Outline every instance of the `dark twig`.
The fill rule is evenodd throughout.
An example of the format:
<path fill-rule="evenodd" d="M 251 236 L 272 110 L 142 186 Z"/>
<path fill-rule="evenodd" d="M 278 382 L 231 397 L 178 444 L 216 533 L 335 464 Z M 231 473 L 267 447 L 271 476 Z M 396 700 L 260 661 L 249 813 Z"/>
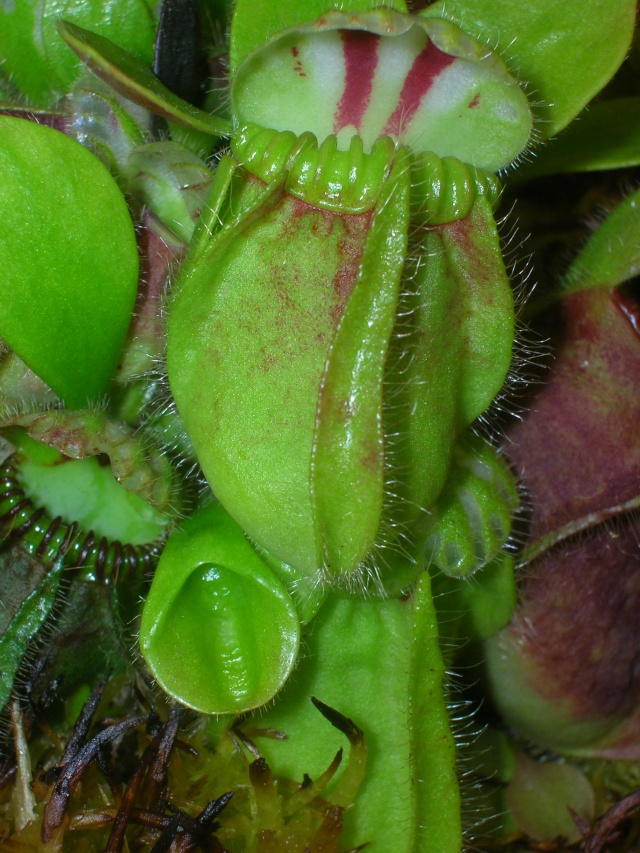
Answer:
<path fill-rule="evenodd" d="M 585 835 L 583 827 L 584 822 L 576 820 L 576 816 L 572 813 L 573 818 L 583 835 L 582 850 L 586 853 L 605 853 L 607 847 L 621 836 L 620 827 L 623 823 L 640 808 L 640 789 L 630 794 L 617 802 L 603 815 L 592 829 Z"/>
<path fill-rule="evenodd" d="M 324 703 L 315 697 L 311 696 L 311 700 L 314 705 L 329 722 L 346 736 L 351 744 L 354 745 L 361 743 L 364 736 L 362 730 L 358 728 L 352 720 Z"/>
<path fill-rule="evenodd" d="M 176 743 L 176 738 L 180 723 L 182 719 L 184 709 L 177 705 L 174 705 L 171 710 L 168 719 L 161 732 L 155 754 L 149 770 L 149 777 L 156 788 L 161 787 L 166 777 L 171 754 Z"/>
<path fill-rule="evenodd" d="M 59 768 L 64 768 L 76 755 L 86 740 L 92 724 L 95 713 L 99 705 L 110 677 L 108 672 L 95 686 L 89 698 L 84 704 L 68 740 L 58 765 Z"/>
<path fill-rule="evenodd" d="M 119 808 L 113 821 L 113 826 L 104 853 L 119 853 L 123 848 L 126 829 L 129 823 L 133 809 L 148 767 L 154 759 L 162 734 L 161 732 L 148 745 L 133 774 L 129 780 L 121 800 Z"/>
<path fill-rule="evenodd" d="M 187 853 L 197 845 L 213 853 L 225 853 L 224 848 L 217 839 L 210 836 L 218 827 L 215 818 L 222 812 L 233 796 L 233 792 L 228 792 L 219 798 L 210 802 L 196 818 L 192 818 L 182 811 L 178 810 L 152 849 L 151 853 L 167 853 L 175 842 L 180 853 Z M 180 833 L 183 837 L 178 840 L 176 836 Z"/>
<path fill-rule="evenodd" d="M 60 768 L 61 772 L 55 784 L 50 798 L 45 808 L 42 826 L 42 841 L 47 844 L 52 838 L 54 830 L 61 825 L 68 807 L 69 801 L 81 777 L 92 763 L 96 762 L 99 751 L 107 744 L 121 736 L 125 731 L 138 726 L 147 720 L 147 716 L 143 715 L 125 720 L 100 732 L 76 752 L 65 765 Z"/>

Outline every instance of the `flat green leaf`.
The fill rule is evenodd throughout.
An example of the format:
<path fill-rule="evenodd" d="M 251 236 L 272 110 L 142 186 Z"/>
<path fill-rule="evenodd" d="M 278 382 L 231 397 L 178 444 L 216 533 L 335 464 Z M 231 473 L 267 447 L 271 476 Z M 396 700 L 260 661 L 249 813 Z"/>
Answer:
<path fill-rule="evenodd" d="M 213 116 L 193 106 L 168 90 L 146 65 L 111 41 L 66 21 L 60 21 L 57 26 L 61 36 L 89 68 L 93 72 L 126 98 L 160 116 L 195 130 L 214 136 L 225 136 L 231 133 L 231 122 Z"/>
<path fill-rule="evenodd" d="M 446 705 L 445 669 L 440 648 L 428 574 L 423 574 L 412 597 L 368 600 L 331 594 L 315 619 L 305 640 L 306 655 L 274 704 L 255 718 L 255 725 L 272 727 L 287 733 L 288 739 L 277 744 L 265 738 L 260 745 L 268 761 L 284 775 L 299 779 L 304 771 L 315 779 L 326 769 L 326 756 L 343 745 L 340 733 L 319 726 L 317 714 L 307 697 L 314 695 L 354 721 L 365 733 L 369 749 L 368 772 L 353 809 L 345 809 L 341 846 L 346 850 L 367 842 L 370 853 L 460 853 L 461 841 L 459 788 L 456 772 L 456 752 Z"/>
<path fill-rule="evenodd" d="M 538 131 L 542 138 L 552 137 L 568 124 L 611 78 L 626 56 L 634 30 L 636 5 L 635 0 L 582 0 L 578 2 L 558 2 L 554 0 L 538 0 L 529 3 L 510 0 L 440 0 L 423 13 L 429 17 L 444 17 L 455 21 L 467 32 L 495 48 L 526 87 L 537 107 Z"/>
<path fill-rule="evenodd" d="M 519 828 L 534 840 L 552 842 L 560 836 L 573 845 L 581 839 L 582 835 L 570 810 L 588 825 L 593 822 L 595 815 L 595 795 L 587 776 L 577 767 L 564 763 L 531 760 L 525 753 L 517 751 L 515 771 L 507 790 L 507 805 Z"/>
<path fill-rule="evenodd" d="M 101 162 L 81 145 L 55 130 L 21 119 L 0 116 L 0 172 L 4 188 L 0 197 L 0 256 L 3 272 L 0 305 L 0 337 L 71 407 L 80 408 L 104 394 L 115 371 L 134 308 L 138 282 L 138 255 L 133 225 L 123 195 Z"/>
<path fill-rule="evenodd" d="M 460 810 L 460 794 L 457 781 L 455 740 L 451 729 L 444 688 L 446 672 L 439 641 L 439 632 L 429 574 L 424 572 L 413 593 L 413 627 L 408 692 L 410 712 L 412 759 L 417 774 L 416 795 L 416 850 L 420 849 L 437 851 L 442 853 L 458 851 L 461 837 Z"/>
<path fill-rule="evenodd" d="M 534 158 L 520 167 L 514 177 L 518 181 L 546 175 L 625 168 L 640 165 L 640 97 L 625 97 L 600 102 L 589 106 L 567 130 L 536 152 Z"/>
<path fill-rule="evenodd" d="M 562 294 L 594 287 L 604 287 L 613 288 L 632 278 L 640 273 L 640 189 L 617 206 L 604 222 L 594 233 L 565 276 L 563 283 Z"/>

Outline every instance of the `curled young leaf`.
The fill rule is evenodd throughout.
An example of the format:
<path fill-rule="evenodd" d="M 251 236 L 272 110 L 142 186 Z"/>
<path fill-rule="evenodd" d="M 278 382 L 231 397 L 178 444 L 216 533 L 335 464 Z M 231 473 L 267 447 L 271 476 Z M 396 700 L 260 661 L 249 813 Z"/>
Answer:
<path fill-rule="evenodd" d="M 469 436 L 465 442 L 460 442 L 455 451 L 447 483 L 434 507 L 432 521 L 434 531 L 427 541 L 426 547 L 433 563 L 442 571 L 454 577 L 466 577 L 479 570 L 496 557 L 510 533 L 512 517 L 519 504 L 518 492 L 513 477 L 506 464 L 489 445 L 477 438 Z"/>

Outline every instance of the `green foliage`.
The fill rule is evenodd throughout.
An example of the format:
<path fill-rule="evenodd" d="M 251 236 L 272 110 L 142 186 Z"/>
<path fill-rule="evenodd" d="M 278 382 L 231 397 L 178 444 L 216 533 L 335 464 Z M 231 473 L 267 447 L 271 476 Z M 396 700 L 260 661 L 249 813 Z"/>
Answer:
<path fill-rule="evenodd" d="M 141 61 L 148 63 L 152 60 L 155 34 L 154 3 L 149 0 L 111 0 L 107 2 L 87 2 L 83 0 L 47 0 L 40 2 L 33 0 L 17 0 L 0 7 L 0 31 L 3 35 L 0 47 L 0 59 L 2 70 L 34 106 L 48 107 L 61 95 L 66 94 L 79 74 L 81 66 L 73 55 L 57 37 L 55 28 L 58 18 L 62 17 L 99 33 L 131 52 Z"/>
<path fill-rule="evenodd" d="M 0 235 L 4 296 L 0 310 L 0 332 L 4 341 L 71 407 L 83 407 L 88 401 L 97 402 L 108 389 L 120 356 L 136 298 L 138 274 L 138 258 L 133 225 L 125 202 L 113 179 L 98 160 L 77 143 L 51 129 L 20 119 L 0 116 L 0 159 L 4 186 L 0 207 L 3 226 Z"/>
<path fill-rule="evenodd" d="M 140 634 L 141 649 L 152 671 L 165 690 L 188 706 L 209 714 L 233 714 L 263 705 L 278 691 L 290 673 L 296 659 L 299 640 L 299 622 L 293 602 L 281 582 L 258 557 L 244 537 L 241 528 L 233 522 L 219 505 L 213 505 L 192 516 L 171 538 L 164 549 L 144 611 Z"/>
<path fill-rule="evenodd" d="M 289 797 L 278 790 L 262 757 L 251 764 L 224 842 L 256 849 L 304 835 L 305 849 L 335 850 L 344 818 L 343 844 L 399 853 L 457 853 L 464 842 L 453 717 L 442 649 L 448 639 L 461 647 L 447 653 L 454 663 L 487 654 L 488 684 L 505 717 L 542 738 L 550 724 L 556 748 L 567 749 L 563 703 L 550 708 L 532 687 L 506 638 L 523 581 L 505 547 L 519 502 L 513 476 L 492 445 L 471 432 L 490 411 L 510 369 L 516 325 L 514 299 L 494 214 L 504 174 L 536 140 L 560 133 L 614 74 L 630 43 L 635 7 L 631 0 L 515 4 L 502 0 L 445 0 L 410 18 L 403 1 L 236 2 L 230 32 L 230 118 L 215 117 L 171 92 L 150 70 L 154 23 L 147 5 L 133 1 L 106 10 L 67 4 L 58 28 L 66 43 L 102 81 L 95 89 L 87 80 L 41 119 L 78 136 L 108 167 L 63 134 L 18 117 L 0 117 L 0 155 L 3 177 L 0 242 L 6 284 L 0 319 L 3 400 L 19 406 L 0 421 L 23 469 L 18 487 L 8 467 L 0 507 L 9 600 L 0 649 L 4 701 L 9 698 L 54 606 L 61 608 L 57 648 L 36 680 L 38 696 L 63 672 L 82 693 L 89 669 L 131 671 L 115 614 L 137 610 L 141 565 L 156 552 L 125 551 L 138 573 L 127 589 L 124 550 L 168 532 L 179 504 L 184 518 L 167 541 L 142 613 L 138 644 L 153 679 L 172 698 L 196 711 L 226 717 L 208 728 L 223 753 L 231 717 L 285 730 L 291 741 L 263 751 L 286 776 L 313 775 Z M 568 788 L 583 819 L 592 821 L 591 787 L 574 767 L 525 760 L 503 737 L 500 756 L 479 771 L 507 783 L 513 821 L 542 842 L 571 829 L 564 808 Z M 44 48 L 32 35 L 37 6 L 20 0 L 0 12 L 11 34 L 0 48 L 4 71 L 26 99 L 49 106 L 76 78 L 75 59 L 53 30 L 52 3 L 42 4 Z M 635 164 L 636 96 L 602 101 L 519 177 Z M 614 288 L 637 272 L 637 193 L 617 207 L 564 274 L 562 294 Z M 350 763 L 342 774 L 325 757 L 343 738 L 320 730 L 308 694 L 352 744 Z M 166 437 L 163 453 L 130 436 L 124 421 Z M 199 3 L 210 34 L 225 3 Z M 165 807 L 148 837 L 169 847 Z M 629 323 L 638 321 L 628 297 L 608 294 Z M 80 564 L 68 597 L 59 577 L 73 559 Z M 230 137 L 229 150 L 205 162 L 220 137 Z M 84 409 L 102 400 L 114 419 Z M 607 727 L 579 730 L 578 746 Z M 62 826 L 44 815 L 43 839 Z M 140 236 L 141 280 L 134 230 L 123 189 Z M 575 532 L 571 522 L 550 534 L 565 540 Z M 168 384 L 158 376 L 166 339 Z M 59 783 L 74 779 L 63 755 Z M 185 845 L 194 823 L 178 818 Z M 480 748 L 460 747 L 480 764 Z M 47 806 L 66 795 L 57 784 Z M 64 410 L 24 412 L 51 404 Z M 485 798 L 501 810 L 501 795 Z M 140 661 L 137 678 L 150 679 Z"/>
<path fill-rule="evenodd" d="M 113 42 L 67 21 L 59 21 L 58 30 L 67 43 L 90 69 L 126 97 L 157 114 L 194 130 L 216 136 L 229 134 L 230 129 L 229 122 L 218 119 L 198 109 L 172 93 L 164 86 L 145 64 Z"/>
<path fill-rule="evenodd" d="M 563 129 L 606 84 L 621 64 L 629 48 L 634 29 L 636 3 L 632 0 L 590 0 L 578 4 L 539 0 L 529 3 L 514 3 L 509 0 L 447 0 L 430 5 L 425 13 L 428 17 L 441 15 L 454 20 L 466 31 L 498 50 L 507 61 L 511 69 L 526 86 L 532 99 L 536 103 L 537 129 L 541 139 L 550 138 Z"/>
<path fill-rule="evenodd" d="M 588 172 L 637 166 L 640 161 L 640 96 L 627 96 L 600 101 L 589 105 L 568 128 L 542 148 L 537 149 L 531 161 L 522 164 L 518 171 L 517 179 L 528 180 L 539 176 L 563 173 Z"/>

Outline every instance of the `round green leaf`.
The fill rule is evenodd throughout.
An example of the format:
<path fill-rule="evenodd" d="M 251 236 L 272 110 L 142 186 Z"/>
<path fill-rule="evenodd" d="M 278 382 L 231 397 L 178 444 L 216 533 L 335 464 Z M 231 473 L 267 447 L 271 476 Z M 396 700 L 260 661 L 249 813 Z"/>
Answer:
<path fill-rule="evenodd" d="M 507 804 L 520 829 L 533 839 L 552 842 L 560 836 L 573 844 L 580 839 L 581 833 L 571 813 L 570 808 L 588 825 L 593 821 L 595 810 L 595 796 L 589 780 L 579 768 L 569 764 L 535 761 L 521 752 L 517 752 L 515 772 L 507 789 Z"/>
<path fill-rule="evenodd" d="M 138 277 L 138 256 L 133 225 L 122 194 L 102 163 L 82 146 L 55 130 L 21 119 L 0 116 L 0 173 L 3 177 L 3 191 L 0 197 L 0 256 L 3 272 L 0 306 L 0 336 L 70 407 L 79 408 L 104 394 L 115 371 L 134 308 Z"/>
<path fill-rule="evenodd" d="M 294 604 L 283 585 L 254 551 L 240 528 L 219 505 L 213 505 L 192 516 L 169 540 L 162 555 L 143 613 L 140 636 L 141 653 L 163 689 L 182 703 L 204 713 L 240 713 L 267 703 L 285 682 L 297 658 L 299 639 L 299 623 Z"/>

